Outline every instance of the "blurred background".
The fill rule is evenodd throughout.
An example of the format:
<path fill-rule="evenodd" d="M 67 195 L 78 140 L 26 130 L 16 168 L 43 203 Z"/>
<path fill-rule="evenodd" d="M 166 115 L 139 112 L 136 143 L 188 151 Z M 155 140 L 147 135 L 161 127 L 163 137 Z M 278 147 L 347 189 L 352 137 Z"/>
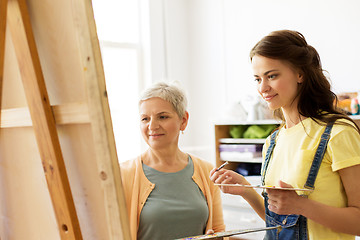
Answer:
<path fill-rule="evenodd" d="M 93 0 L 93 6 L 104 66 L 119 160 L 123 161 L 136 156 L 145 149 L 138 127 L 138 97 L 140 92 L 152 83 L 160 80 L 181 82 L 188 95 L 190 119 L 189 126 L 180 140 L 183 150 L 197 155 L 214 163 L 214 130 L 213 125 L 216 121 L 229 118 L 236 107 L 236 103 L 241 102 L 245 109 L 249 108 L 257 95 L 253 79 L 248 54 L 253 45 L 265 35 L 274 30 L 285 29 L 297 30 L 304 34 L 309 44 L 317 49 L 322 59 L 323 66 L 329 73 L 335 93 L 352 92 L 360 91 L 360 81 L 358 72 L 360 49 L 360 14 L 360 2 L 356 0 L 253 0 L 249 1 L 227 0 Z"/>
<path fill-rule="evenodd" d="M 180 137 L 180 145 L 182 150 L 196 155 L 217 165 L 221 163 L 219 139 L 223 137 L 226 145 L 231 123 L 247 126 L 259 119 L 261 124 L 274 124 L 273 120 L 262 120 L 271 117 L 258 97 L 249 59 L 249 51 L 262 37 L 275 30 L 287 29 L 299 31 L 305 36 L 309 44 L 316 48 L 320 55 L 324 69 L 328 72 L 334 91 L 342 100 L 341 105 L 350 115 L 355 99 L 359 98 L 360 78 L 358 73 L 360 50 L 360 1 L 356 0 L 203 0 L 92 0 L 102 56 L 119 162 L 135 157 L 147 148 L 139 132 L 138 97 L 142 90 L 157 81 L 179 81 L 188 95 L 190 118 L 188 128 Z M 224 213 L 227 229 L 259 227 L 264 225 L 244 200 L 237 196 L 223 195 Z M 246 235 L 246 239 L 262 239 L 263 233 Z M 255 184 L 259 183 L 259 176 L 249 176 L 248 179 Z M 262 160 L 254 157 L 256 164 L 244 163 L 258 168 Z M 223 152 L 222 158 L 229 157 L 234 157 L 232 152 Z"/>

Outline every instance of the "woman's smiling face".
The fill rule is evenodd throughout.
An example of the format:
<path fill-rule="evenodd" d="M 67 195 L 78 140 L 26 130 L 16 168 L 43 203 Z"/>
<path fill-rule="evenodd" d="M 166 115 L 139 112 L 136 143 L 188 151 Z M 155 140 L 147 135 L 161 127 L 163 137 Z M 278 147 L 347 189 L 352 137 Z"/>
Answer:
<path fill-rule="evenodd" d="M 161 148 L 173 147 L 177 147 L 178 143 L 179 132 L 185 129 L 187 123 L 188 117 L 187 112 L 184 117 L 181 119 L 174 109 L 171 103 L 160 98 L 154 97 L 141 102 L 140 107 L 140 126 L 142 135 L 147 144 L 152 148 L 156 149 Z"/>
<path fill-rule="evenodd" d="M 267 103 L 269 108 L 273 110 L 280 108 L 282 108 L 285 110 L 290 110 L 295 107 L 297 109 L 297 104 L 298 84 L 302 82 L 302 75 L 296 71 L 283 61 L 269 58 L 257 55 L 252 58 L 252 66 L 255 79 L 257 83 L 257 89 L 259 93 L 262 97 Z"/>

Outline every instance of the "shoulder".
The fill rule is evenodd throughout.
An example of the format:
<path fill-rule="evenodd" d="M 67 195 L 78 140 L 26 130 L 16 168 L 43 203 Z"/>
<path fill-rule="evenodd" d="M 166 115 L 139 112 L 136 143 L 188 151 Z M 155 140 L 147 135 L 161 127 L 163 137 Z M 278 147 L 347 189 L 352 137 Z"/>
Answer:
<path fill-rule="evenodd" d="M 135 179 L 139 179 L 139 175 L 141 174 L 139 170 L 139 167 L 141 167 L 141 160 L 140 155 L 139 157 L 120 163 L 120 170 L 122 182 L 124 189 L 126 195 L 130 193 L 131 192 L 134 185 L 137 180 Z"/>
<path fill-rule="evenodd" d="M 198 157 L 191 155 L 190 156 L 193 161 L 194 167 L 194 173 L 193 178 L 200 188 L 205 194 L 206 196 L 208 191 L 214 191 L 214 189 L 217 189 L 211 180 L 209 176 L 210 172 L 214 167 L 214 165 L 213 164 Z"/>
<path fill-rule="evenodd" d="M 191 159 L 193 160 L 194 166 L 198 166 L 199 168 L 199 169 L 208 171 L 208 172 L 214 168 L 214 165 L 213 164 L 198 157 L 193 155 L 190 155 Z"/>
<path fill-rule="evenodd" d="M 133 159 L 128 160 L 124 162 L 120 163 L 120 169 L 122 174 L 133 173 L 141 162 L 140 156 L 137 157 Z"/>
<path fill-rule="evenodd" d="M 349 142 L 358 146 L 359 146 L 360 142 L 360 135 L 358 131 L 355 128 L 353 123 L 347 120 L 338 120 L 334 125 L 330 136 L 330 141 L 343 145 L 349 145 L 348 141 Z"/>
<path fill-rule="evenodd" d="M 332 160 L 332 167 L 333 171 L 335 171 L 348 167 L 355 165 L 360 164 L 360 135 L 355 128 L 350 125 L 346 125 L 337 123 L 339 124 L 334 124 L 330 139 L 328 145 L 328 151 Z M 348 121 L 348 123 L 353 124 L 352 122 Z"/>
<path fill-rule="evenodd" d="M 334 122 L 333 126 L 331 130 L 331 135 L 332 137 L 337 135 L 337 134 L 345 132 L 356 133 L 360 135 L 357 130 L 357 128 L 354 122 L 348 116 L 340 114 L 328 114 L 328 121 L 332 118 Z M 309 118 L 310 123 L 311 122 L 310 126 L 313 128 L 317 129 L 319 131 L 323 131 L 328 123 L 320 120 L 316 120 Z"/>
<path fill-rule="evenodd" d="M 336 121 L 333 127 L 332 133 L 334 133 L 331 135 L 335 136 L 339 134 L 356 134 L 360 136 L 360 135 L 357 131 L 354 123 L 346 119 L 340 119 Z"/>
<path fill-rule="evenodd" d="M 347 119 L 343 118 L 336 120 L 332 127 L 330 135 L 330 140 L 337 137 L 338 136 L 350 135 L 359 136 L 360 139 L 360 135 L 358 132 L 354 123 Z M 314 121 L 313 119 L 307 119 L 309 124 L 306 124 L 306 132 L 310 134 L 308 135 L 315 136 L 319 136 L 319 138 L 324 131 L 327 125 L 327 123 Z"/>

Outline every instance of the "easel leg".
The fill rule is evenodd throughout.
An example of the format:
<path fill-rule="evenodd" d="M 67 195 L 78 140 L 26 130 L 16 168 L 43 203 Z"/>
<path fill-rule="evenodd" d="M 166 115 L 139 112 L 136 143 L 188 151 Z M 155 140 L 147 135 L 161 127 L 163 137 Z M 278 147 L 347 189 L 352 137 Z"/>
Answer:
<path fill-rule="evenodd" d="M 1 125 L 1 119 L 2 99 L 2 88 L 3 84 L 4 68 L 5 48 L 5 39 L 6 31 L 7 5 L 7 1 L 9 0 L 0 0 L 0 127 Z M 0 240 L 1 240 L 1 236 L 0 235 Z M 0 130 L 1 132 L 1 128 Z"/>
<path fill-rule="evenodd" d="M 3 83 L 4 67 L 5 47 L 6 24 L 7 12 L 7 4 L 8 0 L 0 0 L 0 120 L 1 122 L 1 118 L 2 98 L 2 89 Z"/>
<path fill-rule="evenodd" d="M 8 5 L 8 14 L 7 19 L 20 69 L 23 84 L 28 105 L 33 123 L 33 127 L 37 142 L 54 210 L 60 234 L 62 240 L 82 240 L 82 236 L 70 187 L 62 154 L 56 128 L 54 117 L 51 109 L 38 54 L 31 26 L 29 14 L 25 0 L 9 0 Z"/>

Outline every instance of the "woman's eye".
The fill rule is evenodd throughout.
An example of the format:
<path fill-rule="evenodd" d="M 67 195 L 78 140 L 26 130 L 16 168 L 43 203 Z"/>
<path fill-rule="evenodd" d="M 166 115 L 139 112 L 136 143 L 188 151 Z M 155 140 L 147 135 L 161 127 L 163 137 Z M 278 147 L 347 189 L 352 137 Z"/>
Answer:
<path fill-rule="evenodd" d="M 167 119 L 169 117 L 167 116 L 160 116 L 160 119 Z"/>
<path fill-rule="evenodd" d="M 142 123 L 143 122 L 148 120 L 148 118 L 144 117 L 145 118 L 141 118 Z"/>
<path fill-rule="evenodd" d="M 262 80 L 259 78 L 255 78 L 254 81 L 258 83 Z"/>
<path fill-rule="evenodd" d="M 268 77 L 269 79 L 273 79 L 277 76 L 275 75 L 269 75 Z"/>

